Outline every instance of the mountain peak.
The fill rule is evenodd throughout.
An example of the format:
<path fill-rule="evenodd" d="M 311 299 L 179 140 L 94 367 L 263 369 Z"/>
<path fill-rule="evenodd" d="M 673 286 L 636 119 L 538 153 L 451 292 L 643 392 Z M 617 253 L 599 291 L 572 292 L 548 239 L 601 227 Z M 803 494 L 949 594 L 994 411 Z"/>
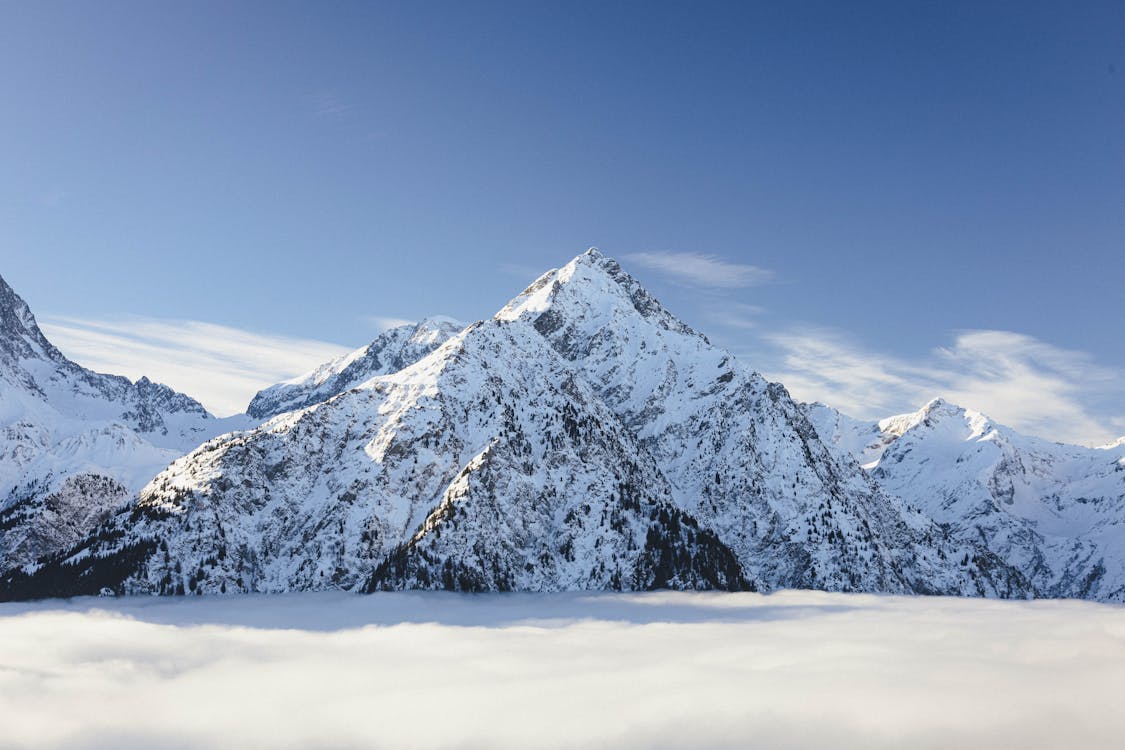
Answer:
<path fill-rule="evenodd" d="M 46 359 L 57 363 L 66 362 L 65 358 L 45 337 L 28 305 L 11 287 L 4 279 L 0 276 L 0 364 L 6 365 L 9 370 L 14 369 L 19 360 L 36 359 Z"/>
<path fill-rule="evenodd" d="M 916 413 L 921 419 L 930 418 L 937 418 L 943 416 L 962 416 L 970 414 L 970 410 L 953 403 L 940 396 L 931 399 Z"/>
<path fill-rule="evenodd" d="M 939 424 L 954 426 L 955 430 L 969 429 L 969 437 L 979 437 L 995 431 L 996 426 L 987 415 L 960 406 L 940 397 L 935 397 L 917 411 L 890 417 L 879 421 L 878 428 L 882 433 L 900 437 L 911 430 L 922 427 L 932 428 Z"/>
<path fill-rule="evenodd" d="M 415 323 L 409 323 L 386 330 L 368 344 L 297 377 L 271 386 L 256 393 L 247 409 L 247 414 L 257 419 L 267 419 L 282 413 L 307 407 L 326 400 L 377 376 L 396 372 L 422 359 L 464 328 L 466 324 L 444 316 L 432 316 Z"/>
<path fill-rule="evenodd" d="M 512 320 L 526 316 L 536 319 L 544 318 L 542 325 L 549 325 L 552 320 L 561 324 L 563 318 L 573 321 L 578 318 L 608 324 L 624 315 L 639 315 L 649 323 L 663 329 L 691 336 L 703 337 L 673 315 L 615 260 L 603 254 L 596 248 L 591 248 L 559 269 L 553 269 L 545 273 L 497 313 L 497 319 Z"/>

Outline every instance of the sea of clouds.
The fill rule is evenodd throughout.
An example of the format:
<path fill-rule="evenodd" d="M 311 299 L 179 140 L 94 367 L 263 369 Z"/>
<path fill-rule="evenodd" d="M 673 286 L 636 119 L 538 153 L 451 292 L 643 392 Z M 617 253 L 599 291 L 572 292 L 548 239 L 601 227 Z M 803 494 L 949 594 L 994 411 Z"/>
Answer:
<path fill-rule="evenodd" d="M 47 748 L 832 748 L 1119 748 L 1125 733 L 1125 608 L 1074 601 L 1002 602 L 985 600 L 782 592 L 770 595 L 669 593 L 584 595 L 312 594 L 172 599 L 88 599 L 0 605 L 0 746 Z"/>

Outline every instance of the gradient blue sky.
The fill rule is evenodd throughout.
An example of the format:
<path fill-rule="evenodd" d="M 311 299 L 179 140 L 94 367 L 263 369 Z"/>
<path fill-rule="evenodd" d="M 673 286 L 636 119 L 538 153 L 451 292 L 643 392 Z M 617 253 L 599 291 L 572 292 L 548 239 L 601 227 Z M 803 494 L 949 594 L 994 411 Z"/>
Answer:
<path fill-rule="evenodd" d="M 830 398 L 861 416 L 911 409 L 938 390 L 988 403 L 966 403 L 1005 419 L 1041 405 L 1045 393 L 1071 400 L 1035 429 L 1093 443 L 1125 432 L 1125 353 L 1121 325 L 1125 266 L 1125 3 L 949 3 L 125 3 L 6 3 L 0 11 L 0 271 L 74 352 L 85 329 L 128 336 L 127 326 L 196 321 L 309 347 L 307 359 L 367 342 L 386 321 L 441 313 L 468 320 L 490 315 L 534 276 L 593 245 L 618 258 L 679 315 L 807 398 Z M 102 367 L 114 364 L 112 338 L 97 353 L 89 338 L 82 353 Z M 1014 396 L 1000 368 L 1029 388 Z"/>

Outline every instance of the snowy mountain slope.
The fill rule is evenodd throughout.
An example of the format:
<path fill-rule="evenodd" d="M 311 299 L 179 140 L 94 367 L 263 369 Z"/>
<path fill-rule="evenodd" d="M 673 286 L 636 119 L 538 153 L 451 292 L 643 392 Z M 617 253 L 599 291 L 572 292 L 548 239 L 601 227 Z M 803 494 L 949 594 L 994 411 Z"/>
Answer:
<path fill-rule="evenodd" d="M 263 390 L 256 394 L 247 409 L 247 415 L 264 421 L 279 414 L 317 404 L 357 386 L 375 376 L 394 373 L 418 361 L 465 327 L 463 323 L 448 318 L 432 317 L 415 324 L 400 326 L 387 330 L 366 346 L 322 365 L 306 374 Z"/>
<path fill-rule="evenodd" d="M 138 489 L 175 458 L 218 433 L 247 424 L 246 418 L 214 419 L 197 401 L 143 377 L 135 383 L 123 377 L 94 373 L 69 360 L 45 338 L 27 304 L 0 277 L 0 564 L 22 564 L 75 542 L 93 528 L 109 510 Z"/>
<path fill-rule="evenodd" d="M 1096 449 L 1060 444 L 1020 434 L 982 415 L 936 398 L 917 412 L 866 424 L 843 416 L 820 403 L 805 407 L 826 442 L 857 457 L 884 488 L 918 506 L 960 539 L 977 539 L 1031 580 L 1042 595 L 1125 601 L 1125 444 Z"/>
<path fill-rule="evenodd" d="M 127 592 L 214 592 L 341 588 L 447 588 L 477 590 L 537 590 L 747 587 L 733 553 L 670 502 L 668 488 L 649 456 L 535 331 L 524 323 L 493 320 L 468 328 L 416 364 L 393 375 L 377 377 L 324 403 L 277 417 L 253 431 L 216 438 L 173 464 L 142 491 L 138 505 L 123 511 L 67 555 L 27 576 L 17 573 L 6 580 L 3 595 L 90 593 L 106 585 Z"/>
<path fill-rule="evenodd" d="M 613 260 L 592 249 L 561 269 L 543 275 L 497 315 L 499 319 L 527 320 L 572 364 L 653 457 L 670 484 L 677 506 L 702 522 L 737 553 L 749 577 L 766 586 L 905 592 L 979 593 L 1017 596 L 1030 593 L 1024 581 L 971 549 L 952 549 L 931 520 L 881 492 L 851 461 L 839 462 L 821 443 L 809 422 L 781 385 L 771 384 L 670 314 Z M 967 555 L 979 562 L 951 564 Z"/>

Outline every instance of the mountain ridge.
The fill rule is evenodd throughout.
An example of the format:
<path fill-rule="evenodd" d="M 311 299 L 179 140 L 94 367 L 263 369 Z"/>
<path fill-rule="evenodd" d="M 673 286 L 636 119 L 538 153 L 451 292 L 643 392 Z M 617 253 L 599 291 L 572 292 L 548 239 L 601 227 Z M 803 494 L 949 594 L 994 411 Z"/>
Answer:
<path fill-rule="evenodd" d="M 848 418 L 819 403 L 804 406 L 832 449 L 854 456 L 887 491 L 909 498 L 956 536 L 982 540 L 988 548 L 1032 580 L 1042 595 L 1122 601 L 1125 597 L 1125 444 L 1096 448 L 1070 445 L 1021 434 L 983 414 L 942 400 L 929 403 L 918 411 L 869 423 Z"/>

